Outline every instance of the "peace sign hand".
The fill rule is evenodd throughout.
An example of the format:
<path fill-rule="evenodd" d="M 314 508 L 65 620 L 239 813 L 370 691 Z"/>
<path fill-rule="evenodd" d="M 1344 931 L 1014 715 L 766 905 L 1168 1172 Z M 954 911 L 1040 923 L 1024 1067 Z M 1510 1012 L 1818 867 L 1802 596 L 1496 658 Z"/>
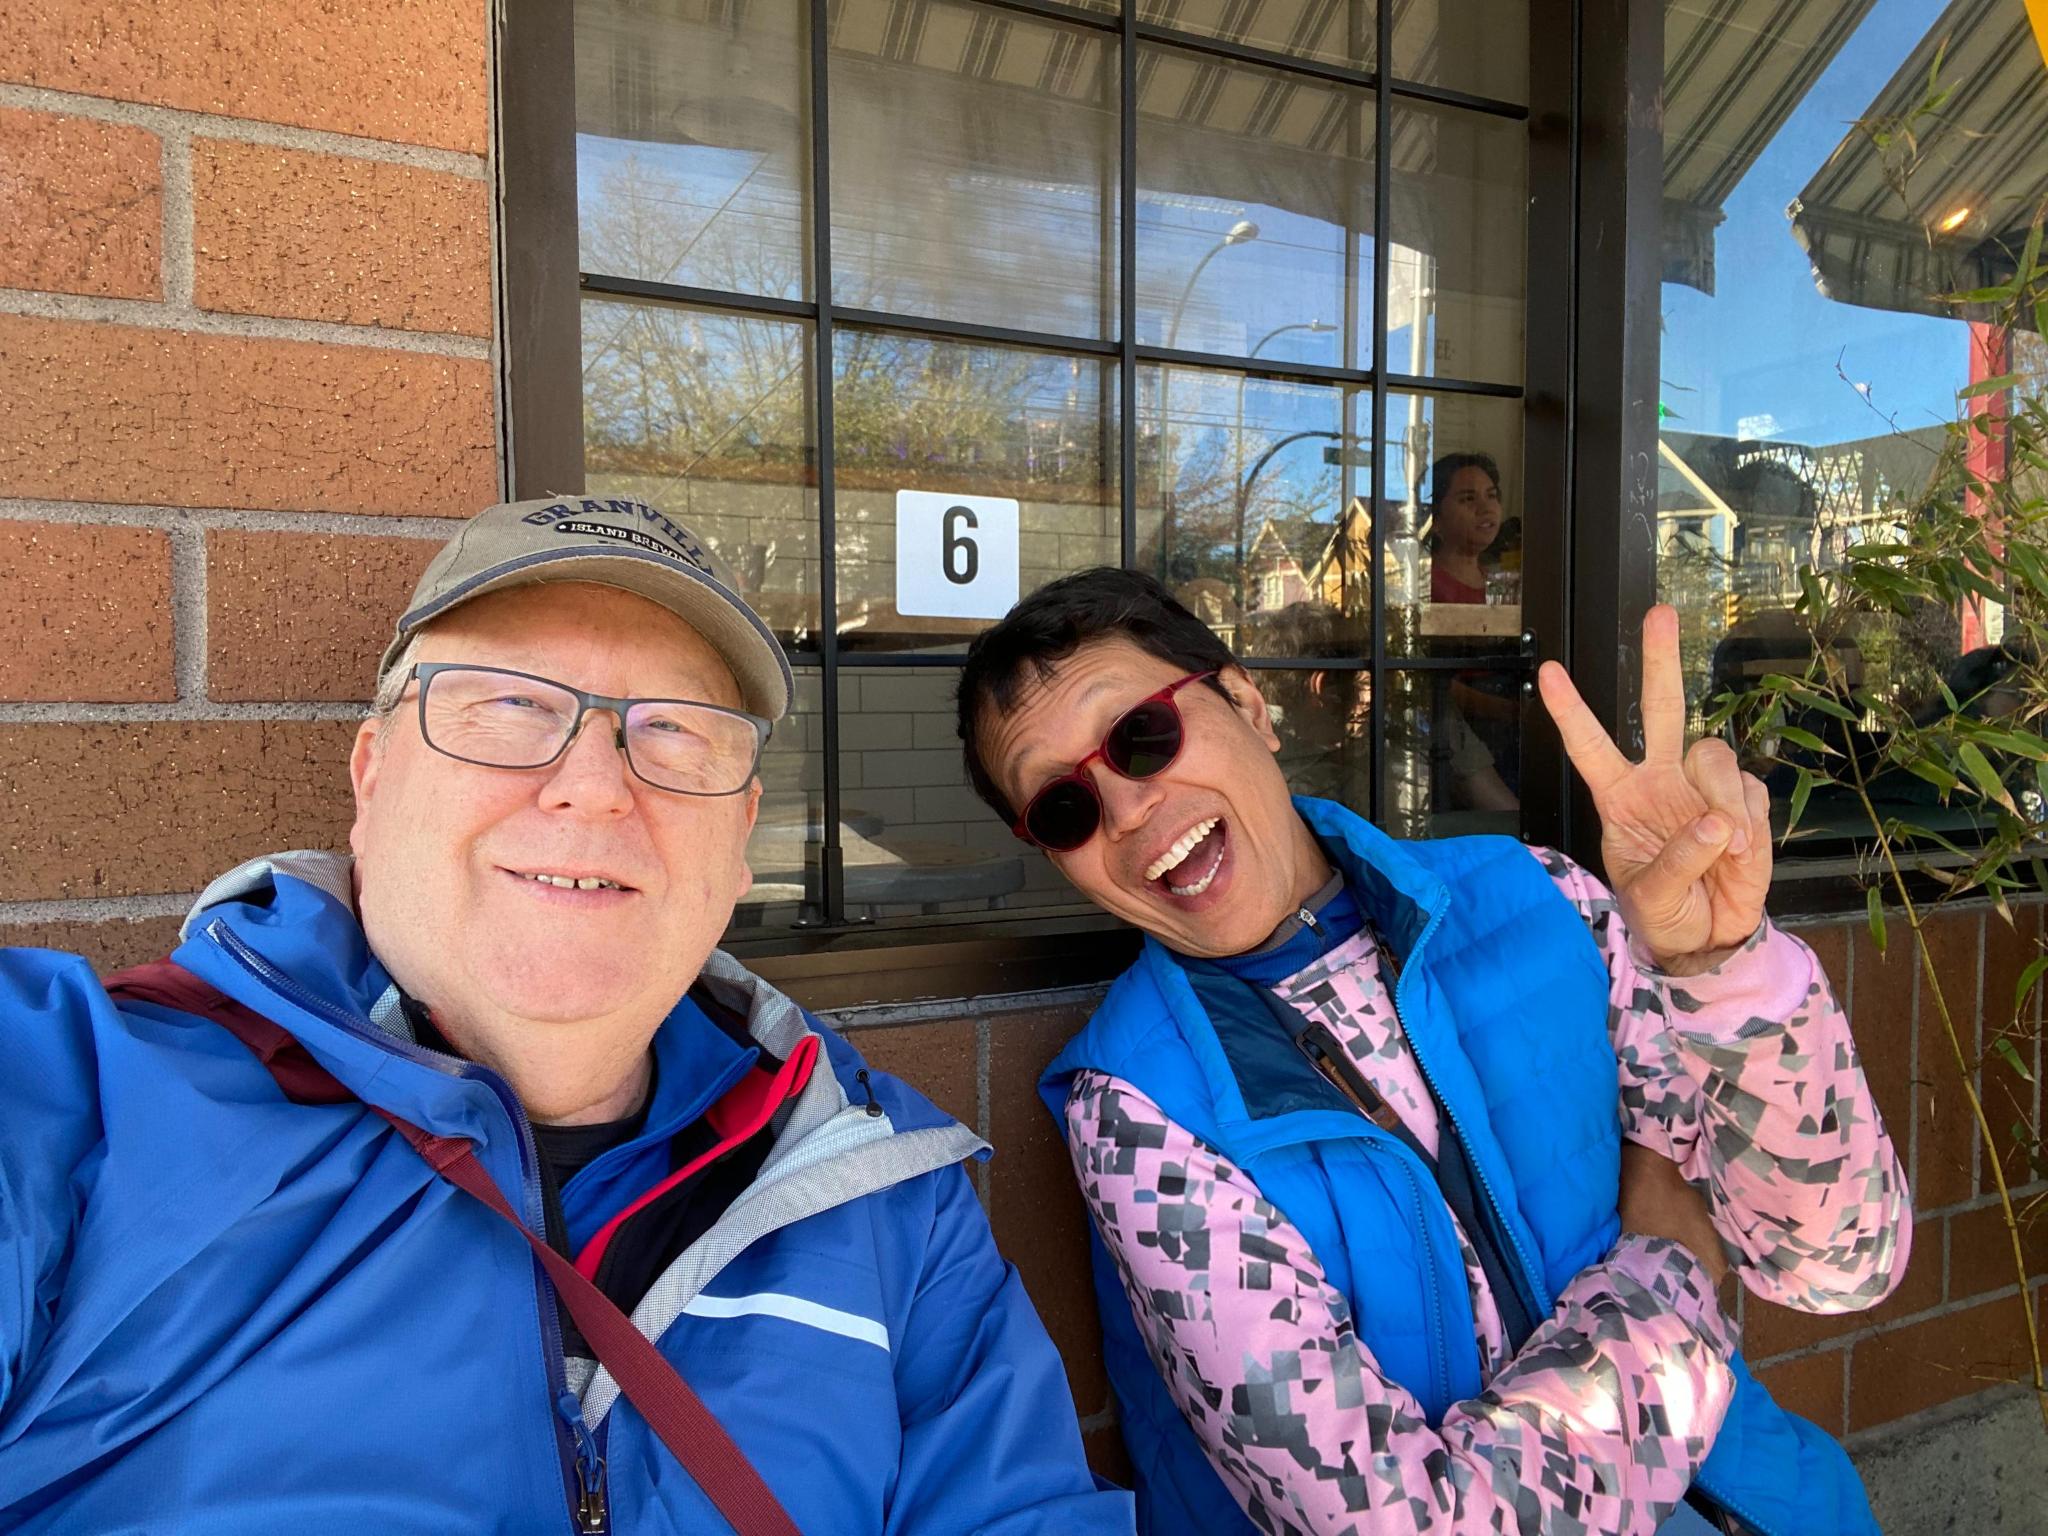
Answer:
<path fill-rule="evenodd" d="M 1644 617 L 1642 711 L 1646 757 L 1638 764 L 1625 757 L 1582 699 L 1563 667 L 1552 661 L 1539 670 L 1539 689 L 1573 764 L 1590 789 L 1602 824 L 1602 853 L 1610 885 L 1629 931 L 1647 946 L 1661 967 L 1688 973 L 1708 969 L 1749 938 L 1761 920 L 1772 869 L 1769 793 L 1759 779 L 1741 771 L 1734 751 L 1720 738 L 1706 738 L 1684 750 L 1685 712 L 1675 609 L 1659 604 Z"/>

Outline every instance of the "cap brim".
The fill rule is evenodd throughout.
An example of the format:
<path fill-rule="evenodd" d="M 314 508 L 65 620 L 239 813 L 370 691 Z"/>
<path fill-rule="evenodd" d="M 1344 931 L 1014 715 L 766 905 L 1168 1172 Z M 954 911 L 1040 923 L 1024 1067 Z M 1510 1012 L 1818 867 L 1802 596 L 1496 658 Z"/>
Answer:
<path fill-rule="evenodd" d="M 701 635 L 726 662 L 740 688 L 744 709 L 775 722 L 787 713 L 793 686 L 792 674 L 783 649 L 770 630 L 741 598 L 709 574 L 680 566 L 676 562 L 629 549 L 591 551 L 586 547 L 571 551 L 534 553 L 490 568 L 400 618 L 396 635 L 379 664 L 380 679 L 419 628 L 466 602 L 493 592 L 525 585 L 576 581 L 608 586 L 646 598 L 676 614 Z"/>

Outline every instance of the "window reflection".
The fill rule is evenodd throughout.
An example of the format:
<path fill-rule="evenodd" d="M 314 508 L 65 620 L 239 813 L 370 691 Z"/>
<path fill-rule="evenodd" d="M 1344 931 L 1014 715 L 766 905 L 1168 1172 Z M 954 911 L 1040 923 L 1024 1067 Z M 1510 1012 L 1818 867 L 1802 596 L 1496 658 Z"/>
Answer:
<path fill-rule="evenodd" d="M 588 272 L 781 298 L 803 298 L 808 290 L 804 209 L 808 174 L 808 72 L 800 0 L 765 0 L 736 11 L 702 0 L 651 8 L 619 0 L 577 0 L 574 13 L 578 215 L 581 267 Z"/>
<path fill-rule="evenodd" d="M 817 517 L 811 401 L 812 334 L 807 324 L 669 306 L 587 298 L 581 310 L 586 484 L 590 494 L 631 495 L 665 508 L 703 537 L 732 571 L 742 593 L 785 642 L 809 643 L 817 627 Z"/>

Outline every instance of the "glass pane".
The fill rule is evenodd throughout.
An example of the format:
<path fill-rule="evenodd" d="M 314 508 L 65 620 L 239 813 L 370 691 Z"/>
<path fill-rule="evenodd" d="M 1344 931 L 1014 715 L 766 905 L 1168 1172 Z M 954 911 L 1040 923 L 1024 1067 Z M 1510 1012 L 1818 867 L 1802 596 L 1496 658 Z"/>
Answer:
<path fill-rule="evenodd" d="M 1280 741 L 1279 762 L 1293 792 L 1341 802 L 1363 816 L 1370 809 L 1370 673 L 1364 669 L 1309 669 L 1257 670 L 1253 677 L 1272 710 Z"/>
<path fill-rule="evenodd" d="M 1559 520 L 1525 504 L 1522 475 L 1523 407 L 1517 400 L 1465 395 L 1430 396 L 1397 392 L 1389 394 L 1381 485 L 1386 502 L 1388 649 L 1394 655 L 1480 655 L 1518 652 L 1522 627 L 1522 577 L 1525 540 L 1533 532 L 1558 537 Z"/>
<path fill-rule="evenodd" d="M 1523 380 L 1526 245 L 1527 129 L 1523 122 L 1399 100 L 1392 111 L 1392 176 L 1386 366 L 1394 372 L 1515 384 Z"/>
<path fill-rule="evenodd" d="M 589 494 L 632 495 L 659 507 L 698 533 L 730 568 L 741 592 L 787 644 L 812 644 L 818 621 L 818 544 L 811 395 L 812 339 L 808 324 L 683 308 L 589 299 L 582 306 L 586 486 Z"/>
<path fill-rule="evenodd" d="M 1022 843 L 968 785 L 962 762 L 953 697 L 959 674 L 948 668 L 850 668 L 841 672 L 842 817 L 845 841 L 846 899 L 849 915 L 876 919 L 954 913 L 1087 908 L 1041 854 Z"/>
<path fill-rule="evenodd" d="M 836 6 L 831 78 L 833 297 L 840 305 L 1088 337 L 1110 336 L 1115 318 L 1117 43 L 1107 34 L 947 0 L 925 0 L 909 25 L 890 6 Z"/>
<path fill-rule="evenodd" d="M 770 0 L 738 8 L 697 0 L 647 7 L 628 0 L 575 0 L 575 68 L 579 245 L 583 271 L 791 299 L 809 295 L 805 209 L 809 172 L 808 69 L 800 0 Z"/>
<path fill-rule="evenodd" d="M 1658 597 L 1677 606 L 1691 731 L 1697 737 L 1719 695 L 1754 690 L 1767 673 L 1802 674 L 1820 657 L 1796 604 L 1802 568 L 1833 574 L 1858 544 L 1902 542 L 1916 526 L 1957 509 L 1995 516 L 2001 486 L 2018 468 L 1998 413 L 1968 423 L 1956 395 L 1974 383 L 2013 372 L 2023 393 L 2040 389 L 2045 347 L 2031 330 L 2003 328 L 1990 306 L 1959 306 L 1944 296 L 2008 282 L 2041 199 L 2048 81 L 2020 6 L 1882 4 L 1845 10 L 1839 24 L 1753 31 L 1706 7 L 1675 7 L 1668 16 L 1656 549 Z M 1869 617 L 1828 644 L 1836 670 L 1876 708 L 1853 728 L 1817 712 L 1787 721 L 1881 768 L 1882 716 L 1943 716 L 1943 685 L 1972 713 L 2003 707 L 1998 682 L 2027 648 L 2001 603 L 1973 595 L 1945 609 L 1929 603 L 1912 621 Z M 1872 829 L 1847 790 L 1816 789 L 1790 853 L 1841 854 Z M 1950 835 L 1970 819 L 1922 782 L 1894 769 L 1871 781 L 1880 811 Z M 1797 780 L 1790 762 L 1755 759 L 1781 809 Z"/>
<path fill-rule="evenodd" d="M 1138 565 L 1158 575 L 1238 653 L 1251 656 L 1362 655 L 1370 651 L 1370 479 L 1363 444 L 1370 431 L 1370 395 L 1341 387 L 1251 377 L 1214 370 L 1149 365 L 1139 369 Z"/>
<path fill-rule="evenodd" d="M 796 669 L 790 714 L 775 725 L 762 760 L 761 773 L 764 789 L 756 824 L 748 843 L 748 861 L 755 881 L 734 912 L 732 927 L 735 932 L 787 927 L 804 917 L 814 921 L 823 914 L 820 857 L 823 812 L 822 695 L 820 675 L 812 668 Z"/>
<path fill-rule="evenodd" d="M 1248 5 L 1231 0 L 1141 0 L 1140 21 L 1176 30 L 1369 71 L 1376 57 L 1376 9 L 1366 0 L 1274 0 Z"/>
<path fill-rule="evenodd" d="M 1395 79 L 1434 85 L 1504 101 L 1526 103 L 1528 92 L 1528 43 L 1530 28 L 1528 0 L 1405 0 L 1393 13 L 1392 72 Z"/>
<path fill-rule="evenodd" d="M 835 427 L 839 621 L 842 644 L 853 649 L 921 649 L 959 646 L 1010 606 L 1005 575 L 1020 597 L 1061 573 L 1121 561 L 1114 362 L 1026 349 L 939 341 L 844 327 L 836 334 Z M 1007 561 L 998 511 L 987 527 L 906 522 L 905 535 L 919 542 L 899 552 L 898 497 L 907 491 L 1014 502 L 1018 549 Z M 956 577 L 973 560 L 975 581 L 939 604 L 920 597 L 915 578 L 950 560 Z M 974 545 L 947 550 L 945 538 Z"/>
<path fill-rule="evenodd" d="M 1524 673 L 1476 669 L 1469 671 L 1389 671 L 1384 678 L 1387 710 L 1382 828 L 1396 837 L 1441 837 L 1483 833 L 1515 834 L 1519 827 L 1519 780 Z"/>
<path fill-rule="evenodd" d="M 1354 366 L 1372 360 L 1372 93 L 1162 47 L 1148 47 L 1140 60 L 1138 155 L 1138 339 L 1143 343 L 1196 351 Z"/>

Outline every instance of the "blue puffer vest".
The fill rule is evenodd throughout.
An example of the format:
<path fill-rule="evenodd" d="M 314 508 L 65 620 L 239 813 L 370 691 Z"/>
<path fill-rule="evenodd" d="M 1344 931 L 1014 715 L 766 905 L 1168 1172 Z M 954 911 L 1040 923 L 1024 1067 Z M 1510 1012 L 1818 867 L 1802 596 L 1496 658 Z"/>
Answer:
<path fill-rule="evenodd" d="M 1482 1198 L 1493 1205 L 1510 1261 L 1545 1316 L 1566 1284 L 1618 1238 L 1618 1071 L 1607 1028 L 1609 974 L 1588 930 L 1536 860 L 1511 839 L 1487 837 L 1396 844 L 1344 807 L 1302 798 L 1295 803 L 1403 964 L 1395 1000 L 1413 1050 L 1448 1118 L 1463 1135 Z M 1150 939 L 1086 1027 L 1045 1071 L 1040 1093 L 1058 1118 L 1075 1072 L 1096 1069 L 1136 1085 L 1178 1123 L 1242 1168 L 1308 1240 L 1332 1284 L 1349 1299 L 1361 1339 L 1385 1372 L 1417 1396 L 1432 1423 L 1481 1389 L 1471 1298 L 1447 1208 L 1426 1165 L 1402 1143 L 1354 1113 L 1307 1104 L 1278 1073 L 1264 1072 L 1250 1036 L 1274 1028 L 1264 1012 L 1211 1020 L 1175 956 Z M 1695 1486 L 1761 1536 L 1877 1536 L 1857 1472 L 1834 1439 L 1775 1404 L 1737 1357 L 1735 1399 Z M 1140 1531 L 1241 1534 L 1252 1530 L 1153 1370 L 1100 1234 L 1090 1236 L 1108 1367 L 1139 1482 Z"/>

